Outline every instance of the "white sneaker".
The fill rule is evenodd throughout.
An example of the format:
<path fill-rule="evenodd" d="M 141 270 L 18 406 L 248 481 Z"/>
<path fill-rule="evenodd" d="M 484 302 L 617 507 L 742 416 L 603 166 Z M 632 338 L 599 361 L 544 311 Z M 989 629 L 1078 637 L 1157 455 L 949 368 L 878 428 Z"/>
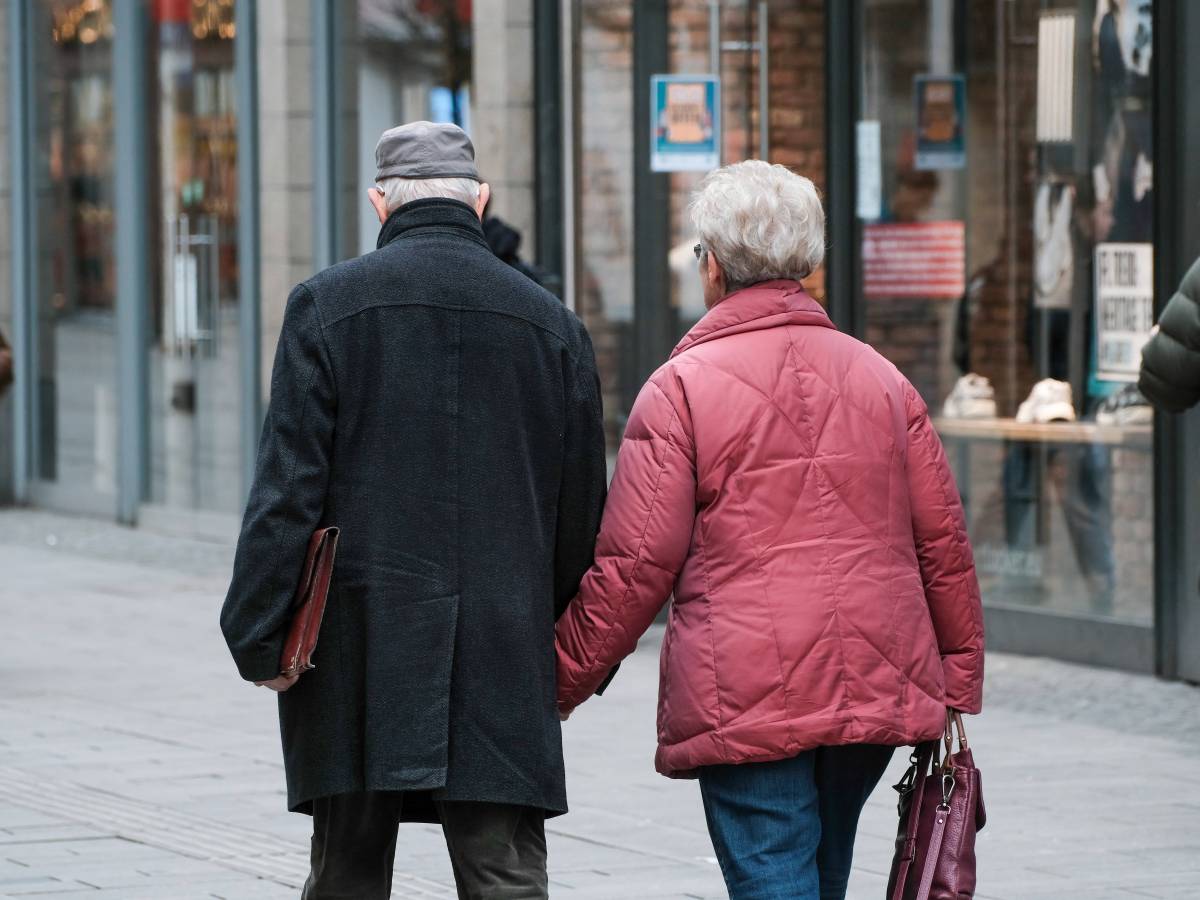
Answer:
<path fill-rule="evenodd" d="M 1140 392 L 1135 384 L 1129 384 L 1116 393 L 1109 396 L 1097 410 L 1096 417 L 1097 424 L 1121 426 L 1152 424 L 1153 420 L 1153 410 L 1146 399 Z"/>
<path fill-rule="evenodd" d="M 972 373 L 960 377 L 944 402 L 943 413 L 944 418 L 963 419 L 980 419 L 995 418 L 997 413 L 994 391 L 988 379 L 982 376 Z"/>
<path fill-rule="evenodd" d="M 1029 396 L 1019 407 L 1016 418 L 1018 422 L 1024 423 L 1045 424 L 1056 421 L 1075 422 L 1077 417 L 1074 406 L 1072 389 L 1069 383 L 1050 379 L 1046 379 L 1035 384 Z"/>

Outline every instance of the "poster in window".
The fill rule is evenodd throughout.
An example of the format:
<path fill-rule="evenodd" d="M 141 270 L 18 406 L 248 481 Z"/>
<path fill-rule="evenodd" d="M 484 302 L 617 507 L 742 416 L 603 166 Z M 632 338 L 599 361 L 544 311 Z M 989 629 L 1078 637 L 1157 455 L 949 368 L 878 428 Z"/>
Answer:
<path fill-rule="evenodd" d="M 658 172 L 681 171 L 706 171 L 720 166 L 720 80 L 716 75 L 683 76 L 655 75 L 651 80 L 651 170 Z"/>
<path fill-rule="evenodd" d="M 1153 320 L 1153 245 L 1149 243 L 1102 243 L 1095 247 L 1095 279 L 1096 379 L 1100 381 L 1121 382 L 1135 382 L 1138 377 L 1143 347 L 1149 339 Z"/>
<path fill-rule="evenodd" d="M 918 75 L 915 79 L 917 134 L 915 168 L 919 170 L 946 170 L 964 168 L 966 161 L 965 129 L 966 95 L 965 77 L 961 75 L 940 76 Z"/>

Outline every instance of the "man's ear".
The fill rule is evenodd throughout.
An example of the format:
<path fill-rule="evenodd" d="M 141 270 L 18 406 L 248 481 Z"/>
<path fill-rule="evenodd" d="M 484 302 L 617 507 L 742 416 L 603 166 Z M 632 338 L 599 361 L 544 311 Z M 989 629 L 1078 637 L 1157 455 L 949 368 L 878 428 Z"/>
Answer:
<path fill-rule="evenodd" d="M 383 192 L 377 187 L 372 187 L 367 191 L 370 202 L 376 211 L 381 224 L 387 220 L 388 216 L 388 212 L 386 198 Z"/>
<path fill-rule="evenodd" d="M 478 197 L 476 201 L 475 208 L 477 214 L 482 221 L 484 213 L 490 199 L 491 194 L 490 187 L 487 183 L 481 183 Z"/>

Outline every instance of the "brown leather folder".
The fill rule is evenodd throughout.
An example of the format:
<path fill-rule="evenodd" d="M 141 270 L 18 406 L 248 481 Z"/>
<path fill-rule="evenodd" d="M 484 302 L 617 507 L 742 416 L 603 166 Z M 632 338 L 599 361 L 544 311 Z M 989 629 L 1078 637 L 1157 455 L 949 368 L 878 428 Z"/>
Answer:
<path fill-rule="evenodd" d="M 333 568 L 339 533 L 338 527 L 325 527 L 314 532 L 310 540 L 302 574 L 295 597 L 293 617 L 285 643 L 280 665 L 281 675 L 291 677 L 313 668 L 311 657 L 316 646 L 325 606 Z"/>

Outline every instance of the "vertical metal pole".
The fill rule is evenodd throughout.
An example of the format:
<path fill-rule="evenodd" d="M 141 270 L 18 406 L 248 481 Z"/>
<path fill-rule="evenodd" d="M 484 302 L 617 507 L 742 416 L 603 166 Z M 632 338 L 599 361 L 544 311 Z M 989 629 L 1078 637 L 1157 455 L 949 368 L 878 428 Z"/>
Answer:
<path fill-rule="evenodd" d="M 243 495 L 247 494 L 254 475 L 257 446 L 262 417 L 261 362 L 261 286 L 259 180 L 259 128 L 256 3 L 252 0 L 237 0 L 235 49 L 237 86 L 238 195 L 239 342 L 241 373 L 241 466 Z"/>
<path fill-rule="evenodd" d="M 135 524 L 139 506 L 144 496 L 148 466 L 147 321 L 149 298 L 149 255 L 148 218 L 150 214 L 147 119 L 147 22 L 143 0 L 114 0 L 113 81 L 115 136 L 116 291 L 118 415 L 117 518 L 124 523 Z"/>
<path fill-rule="evenodd" d="M 34 224 L 33 206 L 34 182 L 31 150 L 33 146 L 30 93 L 32 82 L 30 0 L 8 0 L 8 123 L 10 162 L 10 196 L 11 264 L 10 281 L 13 330 L 11 341 L 14 354 L 13 496 L 18 503 L 29 502 L 29 481 L 33 474 L 33 439 L 36 372 L 33 357 L 33 323 L 36 318 L 37 303 L 33 274 Z"/>
<path fill-rule="evenodd" d="M 840 329 L 856 336 L 862 336 L 865 317 L 859 297 L 859 233 L 856 215 L 856 128 L 860 99 L 859 57 L 861 36 L 857 27 L 857 11 L 861 0 L 826 4 L 825 76 L 826 88 L 826 112 L 827 242 L 826 281 L 827 303 L 833 319 Z"/>
<path fill-rule="evenodd" d="M 668 5 L 666 0 L 640 0 L 634 5 L 633 24 L 634 69 L 633 74 L 634 155 L 633 178 L 634 314 L 635 371 L 637 387 L 664 361 L 672 346 L 674 333 L 669 296 L 668 240 L 670 221 L 670 179 L 668 174 L 652 172 L 650 168 L 651 124 L 650 84 L 652 75 L 668 70 Z"/>
<path fill-rule="evenodd" d="M 722 67 L 721 28 L 721 0 L 709 0 L 709 63 L 710 73 L 720 78 Z M 717 136 L 718 164 L 723 164 L 724 158 L 724 143 L 723 139 L 724 115 L 717 115 L 720 132 Z M 723 104 L 724 91 L 722 90 L 719 95 Z"/>
<path fill-rule="evenodd" d="M 1200 212 L 1191 200 L 1200 190 L 1200 172 L 1186 162 L 1193 141 L 1200 140 L 1200 66 L 1192 51 L 1200 37 L 1200 8 L 1191 3 L 1155 3 L 1153 37 L 1153 136 L 1155 163 L 1155 280 L 1156 312 L 1161 312 L 1186 270 L 1200 254 Z M 1159 412 L 1155 417 L 1154 467 L 1155 587 L 1154 617 L 1157 673 L 1165 677 L 1200 680 L 1200 554 L 1194 538 L 1200 526 L 1200 463 L 1194 451 L 1200 438 L 1200 408 L 1178 417 Z"/>
<path fill-rule="evenodd" d="M 769 119 L 770 110 L 769 57 L 769 4 L 764 0 L 758 4 L 758 33 L 759 91 L 759 159 L 768 161 L 770 152 Z"/>
<path fill-rule="evenodd" d="M 580 30 L 579 0 L 564 5 L 561 37 L 563 85 L 562 122 L 563 157 L 562 176 L 563 242 L 565 250 L 563 257 L 564 300 L 570 309 L 579 313 L 578 298 L 581 292 L 578 282 L 579 264 L 581 251 L 578 222 L 578 173 L 580 169 L 581 143 L 580 125 L 576 111 L 580 109 L 580 81 L 578 69 L 578 51 Z"/>
<path fill-rule="evenodd" d="M 535 88 L 535 148 L 536 256 L 541 266 L 549 272 L 553 280 L 546 286 L 562 297 L 563 245 L 563 214 L 562 177 L 564 151 L 562 125 L 563 87 L 561 45 L 561 0 L 536 0 L 534 8 Z"/>
<path fill-rule="evenodd" d="M 337 88 L 337 53 L 336 14 L 333 6 L 334 0 L 312 0 L 312 64 L 314 197 L 313 208 L 314 269 L 320 270 L 338 261 L 337 204 L 337 131 L 335 127 Z"/>

